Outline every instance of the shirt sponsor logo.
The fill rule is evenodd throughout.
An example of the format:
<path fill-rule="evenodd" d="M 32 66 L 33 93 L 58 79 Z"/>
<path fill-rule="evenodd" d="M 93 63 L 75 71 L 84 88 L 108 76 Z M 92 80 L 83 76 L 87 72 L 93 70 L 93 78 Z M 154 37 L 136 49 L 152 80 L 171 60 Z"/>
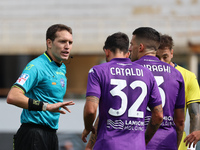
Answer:
<path fill-rule="evenodd" d="M 64 73 L 62 72 L 56 72 L 57 75 L 63 75 L 64 77 Z"/>
<path fill-rule="evenodd" d="M 60 81 L 62 87 L 66 86 L 65 85 L 65 82 L 63 78 L 61 78 Z"/>
<path fill-rule="evenodd" d="M 160 62 L 158 60 L 146 59 L 144 59 L 144 61 L 156 62 Z"/>
<path fill-rule="evenodd" d="M 33 100 L 33 104 L 38 106 L 40 103 L 41 102 L 37 100 Z"/>
<path fill-rule="evenodd" d="M 89 71 L 89 73 L 94 73 L 94 71 L 92 67 Z"/>
<path fill-rule="evenodd" d="M 160 125 L 160 126 L 165 127 L 175 126 L 175 124 L 173 120 L 173 117 L 171 116 L 163 116 L 163 121 Z M 145 119 L 145 126 L 147 126 L 150 121 L 151 117 L 152 116 L 146 116 Z"/>
<path fill-rule="evenodd" d="M 17 83 L 21 85 L 22 85 L 26 82 L 29 77 L 29 75 L 25 73 L 22 73 L 20 77 L 18 78 Z"/>
<path fill-rule="evenodd" d="M 32 64 L 28 64 L 30 65 L 26 66 L 25 70 L 29 70 L 35 65 Z"/>
<path fill-rule="evenodd" d="M 52 82 L 52 85 L 56 85 L 56 82 Z"/>
<path fill-rule="evenodd" d="M 122 121 L 124 120 L 114 120 L 108 119 L 107 122 L 107 127 L 108 129 L 123 130 L 130 130 L 139 131 L 143 131 L 145 130 L 144 123 L 143 121 L 126 120 Z"/>
<path fill-rule="evenodd" d="M 133 65 L 131 63 L 127 64 L 121 63 L 116 63 L 119 65 L 124 66 L 129 65 Z"/>
<path fill-rule="evenodd" d="M 117 120 L 113 121 L 110 119 L 108 119 L 107 122 L 107 128 L 111 128 L 111 127 L 115 129 L 123 129 L 124 128 L 124 124 L 122 120 Z"/>

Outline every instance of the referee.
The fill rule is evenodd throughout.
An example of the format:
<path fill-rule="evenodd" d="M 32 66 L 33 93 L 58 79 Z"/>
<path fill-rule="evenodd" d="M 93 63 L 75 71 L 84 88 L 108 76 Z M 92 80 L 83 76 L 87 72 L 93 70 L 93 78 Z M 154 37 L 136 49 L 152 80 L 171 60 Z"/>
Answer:
<path fill-rule="evenodd" d="M 7 97 L 7 103 L 14 105 L 18 107 L 23 108 L 21 115 L 21 125 L 14 137 L 13 145 L 15 150 L 58 150 L 58 140 L 56 132 L 58 128 L 58 122 L 60 113 L 64 114 L 66 113 L 63 109 L 70 111 L 67 107 L 69 105 L 74 105 L 74 101 L 63 102 L 63 98 L 65 94 L 67 81 L 65 74 L 66 74 L 66 66 L 62 62 L 63 60 L 67 60 L 71 51 L 73 42 L 72 29 L 66 25 L 60 24 L 54 24 L 47 29 L 46 36 L 46 40 L 47 50 L 41 55 L 33 60 L 29 62 L 18 79 L 14 84 L 10 90 Z"/>

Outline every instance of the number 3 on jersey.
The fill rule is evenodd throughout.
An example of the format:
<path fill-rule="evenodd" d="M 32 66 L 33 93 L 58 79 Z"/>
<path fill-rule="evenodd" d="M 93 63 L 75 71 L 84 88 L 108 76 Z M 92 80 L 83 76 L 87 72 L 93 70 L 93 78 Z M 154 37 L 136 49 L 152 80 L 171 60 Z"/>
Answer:
<path fill-rule="evenodd" d="M 166 98 L 164 90 L 159 86 L 163 83 L 164 83 L 164 79 L 163 76 L 154 76 L 155 79 L 160 93 L 162 102 L 162 107 L 166 106 L 165 105 L 165 100 Z"/>
<path fill-rule="evenodd" d="M 160 93 L 162 102 L 162 107 L 166 106 L 165 105 L 165 100 L 166 98 L 164 90 L 159 86 L 164 82 L 164 80 L 163 76 L 154 76 L 155 79 Z M 151 108 L 147 107 L 147 110 L 150 111 L 150 109 Z"/>
<path fill-rule="evenodd" d="M 111 79 L 110 85 L 115 85 L 117 86 L 110 91 L 110 92 L 112 96 L 118 96 L 120 97 L 122 102 L 121 103 L 121 107 L 118 109 L 117 110 L 112 108 L 109 109 L 109 114 L 113 116 L 120 116 L 124 114 L 127 109 L 127 105 L 128 101 L 127 96 L 122 90 L 127 86 L 126 80 L 118 79 Z M 144 118 L 144 112 L 142 111 L 138 111 L 138 109 L 142 103 L 147 94 L 147 88 L 146 84 L 142 81 L 138 80 L 131 82 L 130 86 L 133 90 L 137 87 L 140 87 L 142 90 L 141 94 L 139 96 L 129 109 L 128 112 L 128 117 Z"/>

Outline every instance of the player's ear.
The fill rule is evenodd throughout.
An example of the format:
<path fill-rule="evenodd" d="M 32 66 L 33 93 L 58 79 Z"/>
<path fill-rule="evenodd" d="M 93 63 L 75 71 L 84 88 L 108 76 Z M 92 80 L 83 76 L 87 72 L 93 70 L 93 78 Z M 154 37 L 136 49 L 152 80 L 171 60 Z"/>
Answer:
<path fill-rule="evenodd" d="M 144 49 L 144 45 L 141 43 L 140 42 L 139 48 L 139 52 L 142 52 Z"/>
<path fill-rule="evenodd" d="M 104 51 L 107 59 L 108 57 L 109 59 L 109 56 L 110 54 L 108 49 L 104 49 Z"/>
<path fill-rule="evenodd" d="M 48 39 L 46 41 L 47 48 L 50 49 L 51 49 L 52 45 L 52 40 Z"/>
<path fill-rule="evenodd" d="M 130 56 L 130 52 L 129 50 L 126 54 L 126 58 L 129 58 Z"/>
<path fill-rule="evenodd" d="M 173 49 L 171 49 L 171 58 L 173 58 Z"/>

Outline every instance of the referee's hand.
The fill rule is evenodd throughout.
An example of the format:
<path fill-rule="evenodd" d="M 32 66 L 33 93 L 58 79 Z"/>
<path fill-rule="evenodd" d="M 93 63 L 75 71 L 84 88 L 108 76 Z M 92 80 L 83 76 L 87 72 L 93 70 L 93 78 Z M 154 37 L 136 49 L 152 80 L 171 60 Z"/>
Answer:
<path fill-rule="evenodd" d="M 47 109 L 45 110 L 52 112 L 58 112 L 62 114 L 66 114 L 66 111 L 71 112 L 66 106 L 70 105 L 74 105 L 75 103 L 72 101 L 68 101 L 70 102 L 60 102 L 52 104 L 47 104 Z M 62 110 L 61 108 L 65 109 L 67 111 Z"/>

